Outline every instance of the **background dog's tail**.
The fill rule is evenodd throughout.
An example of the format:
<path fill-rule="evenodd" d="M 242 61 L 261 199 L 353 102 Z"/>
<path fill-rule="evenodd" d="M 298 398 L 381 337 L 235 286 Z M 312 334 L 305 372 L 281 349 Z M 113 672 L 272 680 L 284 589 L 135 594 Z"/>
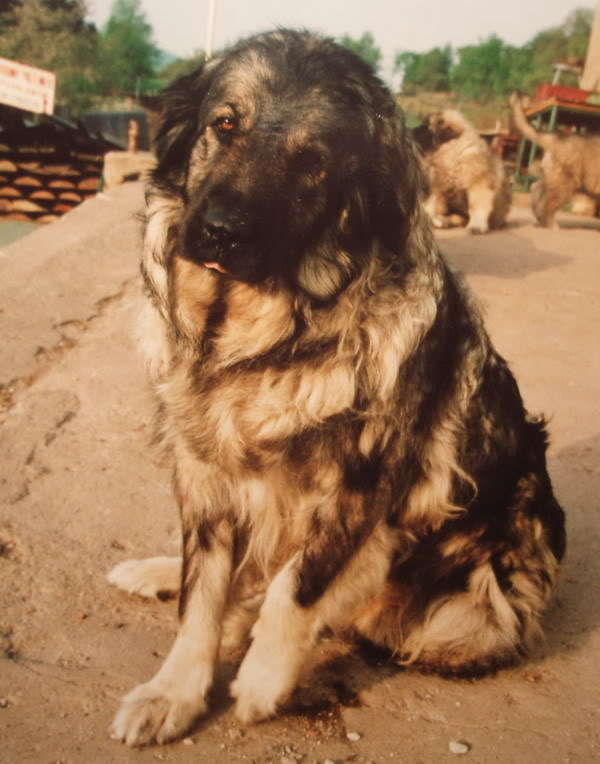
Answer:
<path fill-rule="evenodd" d="M 546 133 L 538 133 L 528 121 L 524 113 L 520 98 L 517 92 L 513 92 L 510 97 L 509 102 L 511 106 L 515 125 L 526 138 L 543 148 L 547 148 L 551 145 L 555 138 L 554 134 Z"/>

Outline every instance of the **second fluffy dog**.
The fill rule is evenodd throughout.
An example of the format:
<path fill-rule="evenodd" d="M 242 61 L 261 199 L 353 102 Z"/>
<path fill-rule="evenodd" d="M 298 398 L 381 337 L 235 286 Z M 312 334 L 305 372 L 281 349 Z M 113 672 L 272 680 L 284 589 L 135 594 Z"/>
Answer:
<path fill-rule="evenodd" d="M 423 153 L 430 181 L 430 192 L 425 204 L 435 226 L 441 228 L 464 224 L 473 233 L 486 233 L 489 229 L 503 226 L 511 204 L 511 187 L 500 158 L 492 152 L 490 148 L 464 116 L 459 111 L 447 109 L 427 116 L 419 126 L 413 130 L 413 135 Z"/>

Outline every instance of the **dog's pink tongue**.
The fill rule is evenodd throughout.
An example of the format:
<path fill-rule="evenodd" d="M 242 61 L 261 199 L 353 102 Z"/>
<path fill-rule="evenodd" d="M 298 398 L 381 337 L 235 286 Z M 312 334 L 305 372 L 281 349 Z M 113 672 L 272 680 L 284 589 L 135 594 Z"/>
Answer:
<path fill-rule="evenodd" d="M 219 263 L 215 262 L 205 262 L 204 264 L 206 268 L 214 269 L 222 273 L 226 274 L 227 272 Z"/>

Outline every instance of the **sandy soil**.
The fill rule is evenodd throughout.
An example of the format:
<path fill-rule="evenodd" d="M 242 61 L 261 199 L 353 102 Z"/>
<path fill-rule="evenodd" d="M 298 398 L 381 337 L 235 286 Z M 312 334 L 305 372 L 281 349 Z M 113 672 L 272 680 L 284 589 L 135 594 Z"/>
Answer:
<path fill-rule="evenodd" d="M 446 680 L 396 668 L 334 640 L 321 645 L 310 684 L 278 719 L 242 730 L 233 717 L 226 687 L 236 667 L 223 664 L 214 693 L 213 713 L 193 729 L 186 741 L 133 751 L 109 739 L 107 729 L 122 694 L 153 674 L 170 645 L 177 627 L 175 603 L 148 602 L 126 596 L 107 585 L 104 576 L 113 564 L 127 558 L 173 552 L 179 547 L 177 516 L 167 475 L 147 445 L 150 412 L 143 374 L 130 331 L 140 306 L 134 212 L 142 204 L 139 186 L 131 183 L 87 203 L 66 218 L 0 251 L 0 378 L 4 411 L 0 421 L 0 762 L 275 762 L 444 762 L 462 758 L 471 762 L 600 762 L 600 351 L 600 223 L 564 215 L 558 232 L 535 228 L 528 209 L 514 209 L 508 229 L 480 238 L 459 231 L 441 233 L 439 242 L 451 261 L 463 270 L 485 308 L 492 337 L 517 374 L 528 409 L 551 416 L 550 466 L 557 493 L 568 512 L 569 550 L 556 604 L 547 617 L 547 639 L 525 664 L 478 681 Z M 452 753 L 449 743 L 465 742 L 467 753 Z"/>

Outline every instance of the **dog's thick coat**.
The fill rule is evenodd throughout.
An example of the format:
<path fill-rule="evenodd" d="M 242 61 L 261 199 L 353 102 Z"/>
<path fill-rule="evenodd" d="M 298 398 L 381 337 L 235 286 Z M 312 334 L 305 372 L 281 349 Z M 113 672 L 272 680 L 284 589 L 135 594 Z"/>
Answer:
<path fill-rule="evenodd" d="M 486 233 L 489 229 L 503 226 L 510 208 L 512 195 L 509 181 L 501 160 L 464 116 L 456 110 L 448 109 L 428 115 L 418 127 L 413 130 L 413 136 L 423 152 L 425 165 L 429 176 L 430 190 L 424 205 L 435 226 L 442 228 L 457 225 L 466 225 L 472 233 Z"/>
<path fill-rule="evenodd" d="M 120 587 L 148 595 L 177 589 L 181 569 L 180 628 L 174 646 L 157 675 L 125 697 L 113 725 L 114 736 L 132 745 L 180 736 L 205 709 L 220 646 L 250 643 L 232 688 L 243 723 L 271 715 L 293 690 L 306 657 L 324 626 L 349 629 L 395 652 L 399 660 L 448 671 L 492 667 L 513 659 L 532 641 L 550 595 L 564 548 L 563 513 L 553 496 L 545 464 L 544 424 L 528 418 L 509 368 L 493 348 L 465 286 L 440 257 L 421 203 L 422 179 L 418 153 L 391 96 L 364 62 L 329 40 L 306 33 L 280 30 L 242 42 L 166 91 L 157 143 L 158 166 L 148 186 L 143 269 L 149 308 L 144 335 L 157 402 L 159 436 L 174 465 L 174 482 L 183 528 L 183 557 L 123 563 L 109 577 Z"/>
<path fill-rule="evenodd" d="M 518 93 L 512 93 L 510 100 L 515 124 L 523 136 L 543 149 L 544 155 L 540 163 L 541 177 L 531 188 L 531 204 L 535 217 L 542 226 L 555 227 L 555 216 L 560 207 L 571 199 L 580 190 L 600 203 L 600 135 L 564 135 L 538 132 L 527 120 Z"/>

